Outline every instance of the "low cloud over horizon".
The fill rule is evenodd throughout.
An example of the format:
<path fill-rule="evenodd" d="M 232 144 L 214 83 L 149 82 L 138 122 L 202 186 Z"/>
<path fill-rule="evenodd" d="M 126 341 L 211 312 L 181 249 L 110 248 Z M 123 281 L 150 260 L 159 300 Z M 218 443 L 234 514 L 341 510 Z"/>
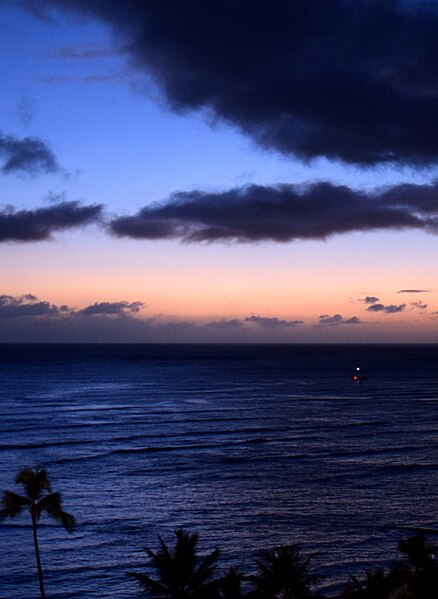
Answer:
<path fill-rule="evenodd" d="M 380 303 L 375 303 L 371 305 L 366 309 L 369 312 L 382 312 L 388 314 L 392 314 L 404 311 L 406 307 L 406 304 L 394 305 L 393 304 L 389 305 L 384 305 Z"/>
<path fill-rule="evenodd" d="M 131 302 L 122 301 L 120 302 L 98 302 L 84 308 L 75 312 L 76 315 L 91 316 L 101 315 L 112 316 L 116 316 L 139 313 L 142 307 L 144 307 L 144 303 L 139 301 Z"/>
<path fill-rule="evenodd" d="M 375 296 L 366 296 L 366 297 L 360 300 L 361 301 L 368 305 L 377 303 L 378 301 L 379 303 L 379 298 Z"/>
<path fill-rule="evenodd" d="M 292 320 L 290 321 L 282 319 L 278 319 L 277 317 L 264 317 L 253 315 L 244 319 L 244 322 L 253 323 L 261 327 L 269 329 L 273 329 L 288 328 L 295 327 L 300 324 L 304 324 L 302 320 Z"/>
<path fill-rule="evenodd" d="M 357 316 L 344 316 L 340 313 L 315 315 L 305 319 L 290 319 L 269 315 L 250 314 L 246 316 L 230 318 L 223 317 L 212 320 L 151 314 L 151 306 L 140 300 L 98 301 L 80 308 L 54 304 L 31 293 L 18 296 L 0 294 L 0 343 L 237 343 L 302 343 L 376 341 L 387 341 L 388 332 L 394 335 L 394 330 L 385 325 L 394 321 L 397 312 L 403 311 L 405 305 L 400 306 L 373 304 L 369 307 L 378 306 L 374 311 L 382 319 L 366 321 Z M 427 305 L 412 303 L 411 308 L 423 323 L 435 318 L 436 312 L 426 312 Z M 404 339 L 404 333 L 402 329 L 400 339 Z"/>
<path fill-rule="evenodd" d="M 141 310 L 147 307 L 145 303 L 140 301 L 96 302 L 80 309 L 73 308 L 66 305 L 57 306 L 30 293 L 20 296 L 0 295 L 0 342 L 19 341 L 109 342 L 117 340 L 128 342 L 180 342 L 192 338 L 199 341 L 236 340 L 245 341 L 263 340 L 263 333 L 279 335 L 280 340 L 290 340 L 289 332 L 304 322 L 300 320 L 286 320 L 275 317 L 250 316 L 240 319 L 224 319 L 207 322 L 195 322 L 188 320 L 167 319 L 162 317 L 145 317 L 141 315 Z"/>
<path fill-rule="evenodd" d="M 327 314 L 319 315 L 319 325 L 331 325 L 350 324 L 354 325 L 359 324 L 364 324 L 358 316 L 353 316 L 348 318 L 344 318 L 340 313 L 331 316 Z"/>
<path fill-rule="evenodd" d="M 428 308 L 428 304 L 424 303 L 420 301 L 410 302 L 411 309 L 418 309 L 422 311 L 426 310 Z"/>
<path fill-rule="evenodd" d="M 59 317 L 72 316 L 105 316 L 118 317 L 138 313 L 145 304 L 139 301 L 129 303 L 125 301 L 113 302 L 97 302 L 82 309 L 77 310 L 66 305 L 58 306 L 47 301 L 42 301 L 36 296 L 32 294 L 26 294 L 22 296 L 0 295 L 0 320 L 8 318 L 17 318 L 29 316 L 55 316 Z"/>

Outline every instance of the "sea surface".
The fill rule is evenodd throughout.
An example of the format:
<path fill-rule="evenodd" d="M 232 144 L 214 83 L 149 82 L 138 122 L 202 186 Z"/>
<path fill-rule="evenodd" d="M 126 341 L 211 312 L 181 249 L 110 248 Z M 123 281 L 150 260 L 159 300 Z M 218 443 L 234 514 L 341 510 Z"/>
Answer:
<path fill-rule="evenodd" d="M 350 573 L 361 576 L 365 570 L 397 559 L 397 541 L 420 529 L 427 530 L 431 540 L 438 542 L 438 345 L 4 345 L 0 347 L 0 489 L 16 490 L 13 479 L 19 468 L 41 466 L 47 468 L 54 490 L 62 491 L 64 509 L 77 517 L 78 529 L 70 535 L 44 515 L 40 520 L 39 537 L 48 599 L 119 599 L 140 597 L 136 582 L 125 575 L 127 571 L 146 572 L 144 546 L 156 548 L 158 533 L 171 545 L 176 527 L 199 533 L 201 554 L 220 546 L 220 570 L 232 565 L 248 574 L 254 571 L 254 562 L 260 550 L 284 543 L 299 543 L 305 553 L 318 551 L 313 568 L 325 577 L 322 587 L 327 594 L 341 588 Z M 0 525 L 0 599 L 30 599 L 39 597 L 30 521 L 28 513 Z M 351 379 L 357 366 L 367 373 L 368 380 L 355 384 Z"/>

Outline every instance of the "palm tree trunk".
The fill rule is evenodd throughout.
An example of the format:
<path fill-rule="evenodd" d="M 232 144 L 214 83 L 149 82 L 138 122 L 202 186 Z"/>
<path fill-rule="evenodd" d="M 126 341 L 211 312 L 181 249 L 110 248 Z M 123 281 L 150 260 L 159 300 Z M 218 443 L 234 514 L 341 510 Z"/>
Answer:
<path fill-rule="evenodd" d="M 33 534 L 35 553 L 36 557 L 39 582 L 40 589 L 41 599 L 46 599 L 44 590 L 43 577 L 41 563 L 38 543 L 37 534 L 37 525 L 36 516 L 32 509 L 32 520 Z"/>

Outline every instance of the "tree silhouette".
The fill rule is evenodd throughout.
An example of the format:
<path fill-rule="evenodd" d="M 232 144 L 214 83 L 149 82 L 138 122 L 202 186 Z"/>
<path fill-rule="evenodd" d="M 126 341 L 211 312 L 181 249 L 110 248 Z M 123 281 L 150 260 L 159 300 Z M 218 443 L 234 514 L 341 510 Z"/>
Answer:
<path fill-rule="evenodd" d="M 415 599 L 436 599 L 438 596 L 438 566 L 437 561 L 438 549 L 436 545 L 432 543 L 428 543 L 423 534 L 419 534 L 399 542 L 399 550 L 406 555 L 410 563 L 413 567 L 408 584 L 408 589 L 412 592 Z"/>
<path fill-rule="evenodd" d="M 217 598 L 218 594 L 216 589 L 217 583 L 213 578 L 215 564 L 220 551 L 216 549 L 203 558 L 197 556 L 198 535 L 186 533 L 182 528 L 175 531 L 176 541 L 173 549 L 170 549 L 159 535 L 160 548 L 155 552 L 148 548 L 143 549 L 150 559 L 149 565 L 159 576 L 155 579 L 145 574 L 128 572 L 128 575 L 134 577 L 142 586 L 147 596 L 151 598 L 176 599 L 204 599 Z"/>
<path fill-rule="evenodd" d="M 415 569 L 426 568 L 431 565 L 435 565 L 438 551 L 436 545 L 427 542 L 423 534 L 420 534 L 401 540 L 398 545 L 399 551 L 408 557 L 409 561 Z"/>
<path fill-rule="evenodd" d="M 309 566 L 314 554 L 305 558 L 301 556 L 301 551 L 299 545 L 291 544 L 278 547 L 271 550 L 266 550 L 261 553 L 261 558 L 257 562 L 259 573 L 251 578 L 255 584 L 255 595 L 262 598 L 271 599 L 307 599 L 311 597 L 311 587 L 319 581 L 320 577 L 310 574 Z"/>
<path fill-rule="evenodd" d="M 362 581 L 351 575 L 350 580 L 346 590 L 342 596 L 345 599 L 438 599 L 438 565 L 436 559 L 438 551 L 435 545 L 427 542 L 424 536 L 420 534 L 403 540 L 399 542 L 398 548 L 408 559 L 408 563 L 404 561 L 394 562 L 386 574 L 382 567 L 372 571 L 366 571 L 366 578 Z"/>
<path fill-rule="evenodd" d="M 242 599 L 243 595 L 242 590 L 242 582 L 248 577 L 238 572 L 231 566 L 228 571 L 217 581 L 217 586 L 220 592 L 222 599 Z"/>
<path fill-rule="evenodd" d="M 52 491 L 46 470 L 37 467 L 34 471 L 29 468 L 22 469 L 15 478 L 15 483 L 23 486 L 24 496 L 7 490 L 3 494 L 0 513 L 0 521 L 9 518 L 14 518 L 27 508 L 31 515 L 34 545 L 40 587 L 41 599 L 45 599 L 44 587 L 37 533 L 37 524 L 42 513 L 45 512 L 55 520 L 61 523 L 64 528 L 70 532 L 74 529 L 75 523 L 74 517 L 62 510 L 62 502 L 60 493 Z"/>
<path fill-rule="evenodd" d="M 347 599 L 388 599 L 393 596 L 393 591 L 398 587 L 393 584 L 392 580 L 385 572 L 383 568 L 378 568 L 375 570 L 370 570 L 366 571 L 365 580 L 361 581 L 354 576 L 350 575 L 350 578 L 347 591 L 342 595 Z"/>

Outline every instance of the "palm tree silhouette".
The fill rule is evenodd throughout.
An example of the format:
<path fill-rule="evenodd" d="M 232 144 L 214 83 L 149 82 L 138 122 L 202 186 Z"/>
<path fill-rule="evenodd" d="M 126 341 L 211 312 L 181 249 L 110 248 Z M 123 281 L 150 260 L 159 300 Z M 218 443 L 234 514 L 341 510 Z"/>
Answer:
<path fill-rule="evenodd" d="M 406 555 L 413 568 L 410 573 L 410 578 L 408 582 L 408 588 L 416 599 L 436 599 L 438 596 L 438 565 L 437 561 L 438 549 L 436 545 L 427 541 L 423 534 L 419 534 L 409 538 L 401 540 L 399 544 L 399 550 Z"/>
<path fill-rule="evenodd" d="M 155 552 L 148 548 L 143 549 L 150 559 L 149 566 L 157 572 L 157 580 L 145 574 L 131 572 L 127 574 L 140 582 L 147 596 L 151 598 L 172 599 L 208 599 L 218 597 L 216 583 L 213 579 L 215 564 L 220 551 L 216 549 L 203 558 L 197 556 L 198 535 L 188 533 L 181 529 L 175 530 L 176 540 L 174 548 L 170 549 L 159 535 L 160 548 Z"/>
<path fill-rule="evenodd" d="M 65 529 L 70 532 L 74 529 L 75 523 L 74 517 L 62 510 L 62 502 L 60 493 L 51 491 L 51 487 L 46 470 L 37 467 L 35 470 L 28 468 L 22 469 L 17 475 L 14 482 L 23 486 L 25 495 L 20 495 L 8 490 L 4 491 L 1 504 L 0 517 L 0 522 L 6 518 L 13 518 L 20 514 L 26 507 L 29 510 L 32 522 L 33 536 L 39 581 L 41 599 L 45 599 L 44 587 L 37 533 L 37 524 L 42 513 L 45 512 L 55 520 L 61 523 Z"/>
<path fill-rule="evenodd" d="M 386 574 L 383 568 L 378 568 L 374 570 L 366 570 L 365 581 L 361 581 L 351 574 L 346 592 L 342 596 L 346 599 L 388 599 L 394 596 L 392 593 L 401 587 L 395 585 L 394 582 L 390 576 Z"/>
<path fill-rule="evenodd" d="M 422 533 L 417 535 L 401 540 L 398 546 L 399 550 L 408 557 L 409 561 L 414 567 L 417 570 L 421 568 L 425 568 L 432 564 L 436 566 L 436 557 L 438 553 L 438 550 L 435 544 L 427 542 L 425 537 Z"/>
<path fill-rule="evenodd" d="M 238 572 L 231 566 L 226 573 L 217 581 L 217 586 L 220 591 L 220 596 L 224 599 L 242 599 L 243 595 L 242 590 L 242 582 L 248 578 L 246 576 Z"/>
<path fill-rule="evenodd" d="M 298 545 L 293 544 L 289 545 L 282 545 L 271 550 L 266 550 L 261 553 L 261 558 L 257 562 L 259 573 L 251 578 L 255 584 L 255 595 L 264 599 L 307 599 L 311 597 L 311 587 L 319 581 L 320 577 L 309 573 L 309 564 L 315 554 L 305 558 L 301 556 L 301 551 Z"/>

